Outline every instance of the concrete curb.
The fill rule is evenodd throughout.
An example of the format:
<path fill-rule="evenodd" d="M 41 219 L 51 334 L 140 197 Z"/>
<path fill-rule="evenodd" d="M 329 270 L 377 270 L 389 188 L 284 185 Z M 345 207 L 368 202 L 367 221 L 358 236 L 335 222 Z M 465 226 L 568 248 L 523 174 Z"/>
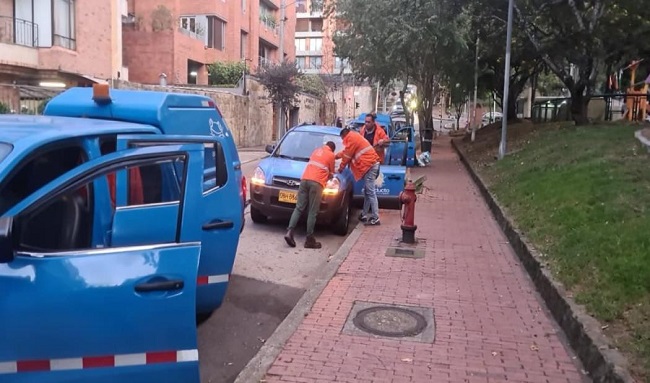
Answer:
<path fill-rule="evenodd" d="M 564 286 L 552 276 L 540 259 L 539 254 L 526 239 L 515 227 L 506 216 L 503 209 L 492 194 L 488 190 L 480 176 L 476 173 L 462 151 L 452 139 L 452 145 L 483 196 L 491 211 L 534 283 L 538 291 L 557 322 L 561 327 L 585 368 L 589 373 L 594 382 L 635 383 L 627 369 L 627 362 L 620 352 L 613 348 L 601 330 L 601 324 L 594 318 L 587 314 L 584 308 L 576 304 L 572 299 L 567 296 Z"/>
<path fill-rule="evenodd" d="M 312 285 L 303 295 L 296 305 L 265 343 L 254 357 L 249 362 L 236 378 L 235 383 L 246 383 L 259 382 L 264 378 L 265 374 L 282 350 L 285 344 L 297 329 L 311 309 L 315 302 L 339 268 L 360 236 L 364 226 L 360 222 L 332 257 L 328 264 L 316 277 Z"/>

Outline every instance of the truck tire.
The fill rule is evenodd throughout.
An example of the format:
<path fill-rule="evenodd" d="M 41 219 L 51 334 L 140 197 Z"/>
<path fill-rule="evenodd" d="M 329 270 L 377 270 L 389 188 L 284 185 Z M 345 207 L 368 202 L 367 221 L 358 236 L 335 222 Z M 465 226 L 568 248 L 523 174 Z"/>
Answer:
<path fill-rule="evenodd" d="M 351 195 L 348 195 L 345 199 L 343 207 L 339 216 L 333 223 L 332 229 L 335 234 L 342 236 L 348 235 L 350 217 L 351 213 Z"/>
<path fill-rule="evenodd" d="M 260 224 L 265 223 L 268 221 L 268 217 L 263 214 L 263 213 L 253 206 L 251 204 L 250 208 L 250 212 L 251 218 L 254 223 Z"/>

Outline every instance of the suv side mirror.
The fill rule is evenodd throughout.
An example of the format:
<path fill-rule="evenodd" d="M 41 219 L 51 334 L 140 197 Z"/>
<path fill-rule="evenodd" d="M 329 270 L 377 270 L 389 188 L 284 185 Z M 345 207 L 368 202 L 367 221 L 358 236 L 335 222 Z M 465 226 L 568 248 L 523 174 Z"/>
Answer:
<path fill-rule="evenodd" d="M 13 221 L 12 217 L 2 217 L 0 220 L 0 263 L 8 263 L 13 261 L 14 257 L 13 248 L 12 233 Z"/>
<path fill-rule="evenodd" d="M 266 145 L 265 150 L 267 153 L 272 154 L 274 149 L 275 149 L 275 145 Z"/>

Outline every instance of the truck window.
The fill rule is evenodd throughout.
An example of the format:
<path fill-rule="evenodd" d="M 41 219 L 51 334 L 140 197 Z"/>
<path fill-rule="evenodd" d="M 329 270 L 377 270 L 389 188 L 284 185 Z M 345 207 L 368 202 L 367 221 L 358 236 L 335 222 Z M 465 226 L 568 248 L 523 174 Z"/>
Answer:
<path fill-rule="evenodd" d="M 115 173 L 110 173 L 105 175 L 97 176 L 79 185 L 70 188 L 47 199 L 34 210 L 19 215 L 15 220 L 15 235 L 18 250 L 30 252 L 55 252 L 68 251 L 101 247 L 108 247 L 110 243 L 92 243 L 96 211 L 94 192 L 94 182 L 106 176 L 110 185 L 110 179 L 115 179 Z M 179 160 L 174 162 L 168 161 L 149 165 L 132 166 L 125 170 L 131 174 L 143 175 L 152 172 L 163 173 L 162 167 L 176 165 L 183 168 L 184 161 Z M 149 183 L 144 176 L 140 185 L 140 197 L 146 200 L 152 196 L 160 194 L 159 185 L 155 183 Z M 106 232 L 110 228 L 101 228 L 102 232 Z M 129 200 L 130 203 L 143 202 Z M 153 203 L 162 201 L 148 200 Z"/>
<path fill-rule="evenodd" d="M 227 170 L 227 165 L 224 151 L 222 145 L 218 142 L 205 144 L 204 162 L 204 176 L 203 191 L 207 192 L 225 185 L 228 177 Z"/>
<path fill-rule="evenodd" d="M 56 196 L 42 205 L 32 212 L 27 212 L 16 217 L 14 227 L 18 250 L 38 252 L 74 250 L 91 247 L 91 239 L 93 224 L 94 208 L 93 198 L 94 192 L 92 180 Z"/>
<path fill-rule="evenodd" d="M 24 160 L 16 168 L 0 185 L 0 214 L 4 213 L 10 208 L 23 199 L 27 197 L 40 188 L 64 173 L 74 168 L 87 160 L 86 154 L 80 146 L 76 145 L 64 145 L 58 144 L 55 148 L 51 147 L 47 149 L 37 151 Z"/>

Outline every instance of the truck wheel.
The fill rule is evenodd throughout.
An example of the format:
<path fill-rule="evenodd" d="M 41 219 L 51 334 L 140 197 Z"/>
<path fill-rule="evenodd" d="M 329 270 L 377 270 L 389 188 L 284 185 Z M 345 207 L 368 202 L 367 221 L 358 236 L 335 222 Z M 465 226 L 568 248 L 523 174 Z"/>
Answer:
<path fill-rule="evenodd" d="M 332 229 L 335 234 L 342 236 L 344 236 L 348 234 L 350 215 L 351 211 L 350 202 L 351 197 L 347 196 L 345 200 L 344 205 L 339 216 L 334 223 Z"/>
<path fill-rule="evenodd" d="M 254 223 L 266 223 L 268 219 L 268 217 L 263 214 L 260 210 L 251 205 L 250 210 L 251 218 Z"/>

